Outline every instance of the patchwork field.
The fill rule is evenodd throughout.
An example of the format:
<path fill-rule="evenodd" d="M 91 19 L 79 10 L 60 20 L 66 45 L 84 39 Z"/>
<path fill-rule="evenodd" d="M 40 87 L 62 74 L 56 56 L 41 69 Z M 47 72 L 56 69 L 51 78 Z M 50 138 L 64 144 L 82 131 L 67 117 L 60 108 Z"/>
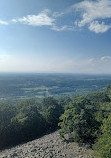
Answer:
<path fill-rule="evenodd" d="M 0 74 L 0 101 L 6 102 L 7 101 L 15 102 L 26 99 L 30 98 L 34 98 L 38 100 L 40 100 L 44 98 L 44 97 L 53 96 L 56 98 L 61 97 L 68 96 L 72 97 L 73 96 L 84 95 L 90 92 L 100 91 L 103 90 L 106 85 L 111 83 L 111 76 L 107 75 L 106 76 L 98 75 L 86 75 L 66 74 Z"/>

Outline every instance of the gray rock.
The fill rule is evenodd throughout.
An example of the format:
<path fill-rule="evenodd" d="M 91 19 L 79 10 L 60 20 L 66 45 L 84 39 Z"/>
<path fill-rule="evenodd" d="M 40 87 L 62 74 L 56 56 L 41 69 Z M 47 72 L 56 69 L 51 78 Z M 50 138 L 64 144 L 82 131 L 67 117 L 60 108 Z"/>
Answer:
<path fill-rule="evenodd" d="M 89 157 L 87 153 L 91 152 L 90 151 L 87 146 L 85 148 L 85 145 L 81 146 L 75 143 L 67 143 L 60 140 L 59 136 L 58 131 L 55 132 L 51 134 L 47 135 L 46 135 L 39 139 L 37 139 L 33 141 L 26 143 L 22 145 L 19 145 L 13 148 L 5 150 L 0 152 L 0 158 L 88 158 L 92 158 L 91 156 Z"/>

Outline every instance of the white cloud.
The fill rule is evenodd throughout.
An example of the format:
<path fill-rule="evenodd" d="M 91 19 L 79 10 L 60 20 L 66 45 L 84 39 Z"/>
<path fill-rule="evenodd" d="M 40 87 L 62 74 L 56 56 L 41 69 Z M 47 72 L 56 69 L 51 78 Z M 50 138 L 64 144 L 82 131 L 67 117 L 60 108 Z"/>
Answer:
<path fill-rule="evenodd" d="M 16 19 L 13 19 L 10 21 L 15 23 L 19 21 Z"/>
<path fill-rule="evenodd" d="M 47 9 L 43 11 L 37 15 L 28 15 L 21 18 L 16 19 L 12 19 L 12 22 L 20 22 L 28 25 L 35 26 L 52 26 L 55 20 L 55 19 L 49 16 L 50 11 Z"/>
<path fill-rule="evenodd" d="M 54 18 L 62 17 L 65 13 L 63 12 L 54 12 L 53 15 Z"/>
<path fill-rule="evenodd" d="M 73 8 L 80 12 L 81 14 L 81 20 L 77 20 L 75 23 L 78 27 L 82 27 L 86 25 L 89 25 L 89 28 L 90 30 L 95 32 L 98 33 L 108 31 L 106 30 L 110 29 L 111 25 L 108 25 L 103 22 L 103 20 L 107 19 L 111 19 L 111 1 L 109 0 L 101 0 L 91 1 L 85 0 L 87 1 L 83 1 L 74 5 Z M 97 21 L 101 20 L 102 22 L 100 23 Z"/>
<path fill-rule="evenodd" d="M 111 27 L 111 25 L 105 25 L 104 22 L 100 23 L 98 21 L 94 21 L 90 23 L 89 27 L 88 27 L 90 31 L 92 31 L 96 33 L 102 33 L 108 31 Z"/>
<path fill-rule="evenodd" d="M 50 28 L 51 29 L 55 31 L 74 31 L 76 27 L 82 28 L 81 27 L 87 26 L 89 30 L 94 32 L 97 33 L 103 33 L 107 31 L 111 28 L 111 23 L 108 22 L 111 17 L 111 0 L 85 0 L 70 6 L 72 7 L 67 8 L 63 11 L 59 12 L 52 12 L 48 9 L 46 9 L 36 15 L 28 15 L 21 18 L 14 19 L 10 20 L 15 23 L 19 22 L 27 25 L 34 26 L 49 26 Z M 73 26 L 70 26 L 71 22 L 69 25 L 67 19 L 66 22 L 66 23 L 61 25 L 61 21 L 62 17 L 63 19 L 68 18 L 67 16 L 68 14 L 70 20 L 70 14 L 71 16 L 73 12 L 74 16 L 74 18 L 76 17 L 76 18 Z M 78 11 L 80 14 L 76 14 Z M 59 24 L 60 22 L 60 26 Z M 72 22 L 73 24 L 73 21 Z M 77 15 L 77 17 L 76 16 Z"/>
<path fill-rule="evenodd" d="M 83 59 L 82 60 L 78 59 L 63 59 L 58 58 L 49 60 L 50 59 L 45 60 L 41 60 L 36 56 L 33 58 L 31 58 L 30 54 L 29 56 L 25 55 L 18 56 L 10 55 L 2 55 L 4 54 L 0 55 L 0 71 L 4 71 L 21 72 L 19 71 L 28 72 L 52 72 L 77 73 L 99 73 L 97 74 L 106 73 L 111 73 L 111 68 L 110 70 L 111 64 L 111 56 L 103 56 L 99 58 L 95 58 Z"/>
<path fill-rule="evenodd" d="M 111 61 L 111 56 L 103 56 L 99 59 L 102 61 L 106 61 L 104 62 Z"/>
<path fill-rule="evenodd" d="M 63 13 L 56 12 L 52 13 L 52 16 L 50 15 L 51 11 L 47 9 L 45 9 L 45 10 L 41 12 L 37 15 L 28 15 L 21 18 L 15 19 L 10 20 L 14 23 L 15 23 L 19 22 L 27 25 L 36 26 L 50 26 L 51 29 L 55 31 L 64 31 L 69 30 L 67 31 L 72 31 L 74 30 L 74 26 L 70 26 L 66 25 L 57 26 L 56 23 L 57 18 L 62 16 L 65 14 Z"/>
<path fill-rule="evenodd" d="M 8 25 L 8 22 L 0 20 L 0 24 L 3 25 Z"/>
<path fill-rule="evenodd" d="M 93 58 L 81 60 L 78 59 L 66 60 L 56 63 L 55 63 L 50 64 L 49 62 L 49 68 L 51 69 L 48 69 L 49 71 L 54 70 L 56 72 L 63 72 L 78 73 L 96 73 L 100 74 L 105 73 L 111 73 L 111 68 L 110 70 L 111 64 L 111 56 L 103 56 L 99 58 Z"/>
<path fill-rule="evenodd" d="M 54 25 L 52 28 L 52 30 L 59 31 L 67 31 L 65 30 L 69 31 L 73 31 L 74 29 L 74 27 L 65 25 L 63 26 L 59 26 L 61 27 Z"/>
<path fill-rule="evenodd" d="M 109 62 L 111 66 L 111 56 L 102 56 L 99 58 L 92 58 L 88 59 L 88 63 L 96 65 L 95 64 L 109 64 Z M 106 65 L 104 65 L 104 66 L 105 66 Z"/>
<path fill-rule="evenodd" d="M 110 70 L 111 64 L 111 56 L 103 56 L 99 58 L 92 58 L 84 61 L 84 64 L 81 64 L 80 62 L 81 68 L 81 70 L 86 72 L 89 73 L 98 73 L 99 74 L 104 73 L 108 73 L 106 74 L 111 73 L 111 68 Z"/>

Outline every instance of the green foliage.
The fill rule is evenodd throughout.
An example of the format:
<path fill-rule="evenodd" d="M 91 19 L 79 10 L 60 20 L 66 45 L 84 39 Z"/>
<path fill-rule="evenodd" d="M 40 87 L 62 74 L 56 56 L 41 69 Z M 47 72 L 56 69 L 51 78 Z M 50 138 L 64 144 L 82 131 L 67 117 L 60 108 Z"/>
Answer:
<path fill-rule="evenodd" d="M 47 127 L 48 129 L 52 130 L 56 128 L 57 128 L 57 123 L 58 125 L 60 115 L 63 113 L 63 107 L 57 102 L 58 101 L 53 98 L 53 97 L 50 97 L 43 99 L 42 104 L 42 112 L 43 110 L 42 114 L 44 117 L 46 121 Z"/>
<path fill-rule="evenodd" d="M 23 106 L 20 110 L 18 114 L 15 118 L 12 119 L 16 120 L 19 124 L 19 126 L 18 133 L 22 133 L 22 139 L 24 140 L 31 139 L 37 136 L 37 135 L 41 135 L 40 134 L 44 128 L 44 126 L 43 126 L 45 121 L 42 116 L 38 111 L 37 106 L 31 105 L 29 106 Z"/>
<path fill-rule="evenodd" d="M 58 128 L 58 124 L 60 128 L 60 136 L 65 139 L 70 139 L 77 142 L 83 142 L 92 144 L 95 143 L 93 148 L 98 151 L 99 155 L 103 158 L 110 158 L 111 152 L 111 98 L 110 100 L 111 93 L 110 86 L 108 86 L 105 91 L 101 92 L 92 93 L 85 96 L 81 96 L 73 98 L 65 97 L 61 99 L 57 100 L 52 97 L 48 97 L 44 99 L 39 103 L 32 99 L 27 100 L 20 103 L 14 104 L 4 103 L 0 103 L 0 149 L 4 148 L 8 146 L 17 144 L 22 142 L 31 140 L 37 138 L 45 133 L 50 132 Z M 58 121 L 60 116 L 60 122 Z"/>
<path fill-rule="evenodd" d="M 0 147 L 5 146 L 9 143 L 10 143 L 10 140 L 12 136 L 11 133 L 13 129 L 11 122 L 11 120 L 14 116 L 15 118 L 16 112 L 16 108 L 14 106 L 7 103 L 5 104 L 6 103 L 1 103 L 0 106 Z"/>
<path fill-rule="evenodd" d="M 60 115 L 62 114 L 63 110 L 62 106 L 59 103 L 58 105 L 58 101 L 51 97 L 47 98 L 46 98 L 41 102 L 43 103 L 38 103 L 34 100 L 33 99 L 27 100 L 23 102 L 14 105 L 6 104 L 0 104 L 0 149 L 1 149 L 8 146 L 17 144 L 22 142 L 31 140 L 36 138 L 48 132 L 56 129 L 58 124 Z"/>
<path fill-rule="evenodd" d="M 81 142 L 92 142 L 95 137 L 95 133 L 97 130 L 99 126 L 99 122 L 97 122 L 94 118 L 93 114 L 94 108 L 90 103 L 91 102 L 84 97 L 79 97 L 75 99 L 67 108 L 64 113 L 60 118 L 61 122 L 60 121 L 59 126 L 63 129 L 59 131 L 61 135 L 68 133 L 72 133 L 70 134 L 74 136 L 73 137 L 74 141 Z"/>
<path fill-rule="evenodd" d="M 64 114 L 61 115 L 60 120 L 59 126 L 61 127 L 60 132 L 60 136 L 65 139 L 68 133 L 68 138 L 66 139 L 72 140 L 77 142 L 81 142 L 90 143 L 91 145 L 94 144 L 93 147 L 96 152 L 97 150 L 98 155 L 102 158 L 111 158 L 111 101 L 110 97 L 111 91 L 109 84 L 104 92 L 97 92 L 92 94 L 88 94 L 87 96 L 82 97 L 77 97 L 67 106 L 65 111 Z"/>
<path fill-rule="evenodd" d="M 98 151 L 100 157 L 101 155 L 101 158 L 111 158 L 111 113 L 107 119 L 104 119 L 103 124 L 101 128 L 102 132 L 102 134 L 98 139 L 96 143 L 93 147 L 96 151 Z"/>
<path fill-rule="evenodd" d="M 91 100 L 90 101 L 90 102 L 95 103 L 101 103 L 99 102 L 103 103 L 106 102 L 110 102 L 110 98 L 108 97 L 107 93 L 103 92 L 95 92 L 97 93 L 89 94 L 87 95 L 87 99 Z"/>
<path fill-rule="evenodd" d="M 109 93 L 111 92 L 111 85 L 109 83 L 106 87 L 106 92 Z"/>

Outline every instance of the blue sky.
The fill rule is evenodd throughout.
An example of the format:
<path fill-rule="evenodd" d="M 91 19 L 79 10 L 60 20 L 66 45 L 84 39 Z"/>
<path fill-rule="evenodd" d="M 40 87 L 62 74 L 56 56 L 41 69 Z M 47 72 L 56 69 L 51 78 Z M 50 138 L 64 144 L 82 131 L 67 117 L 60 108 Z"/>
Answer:
<path fill-rule="evenodd" d="M 55 1 L 49 0 L 0 0 L 0 72 L 52 72 L 75 73 L 111 73 L 111 0 L 74 0 L 57 0 Z"/>

